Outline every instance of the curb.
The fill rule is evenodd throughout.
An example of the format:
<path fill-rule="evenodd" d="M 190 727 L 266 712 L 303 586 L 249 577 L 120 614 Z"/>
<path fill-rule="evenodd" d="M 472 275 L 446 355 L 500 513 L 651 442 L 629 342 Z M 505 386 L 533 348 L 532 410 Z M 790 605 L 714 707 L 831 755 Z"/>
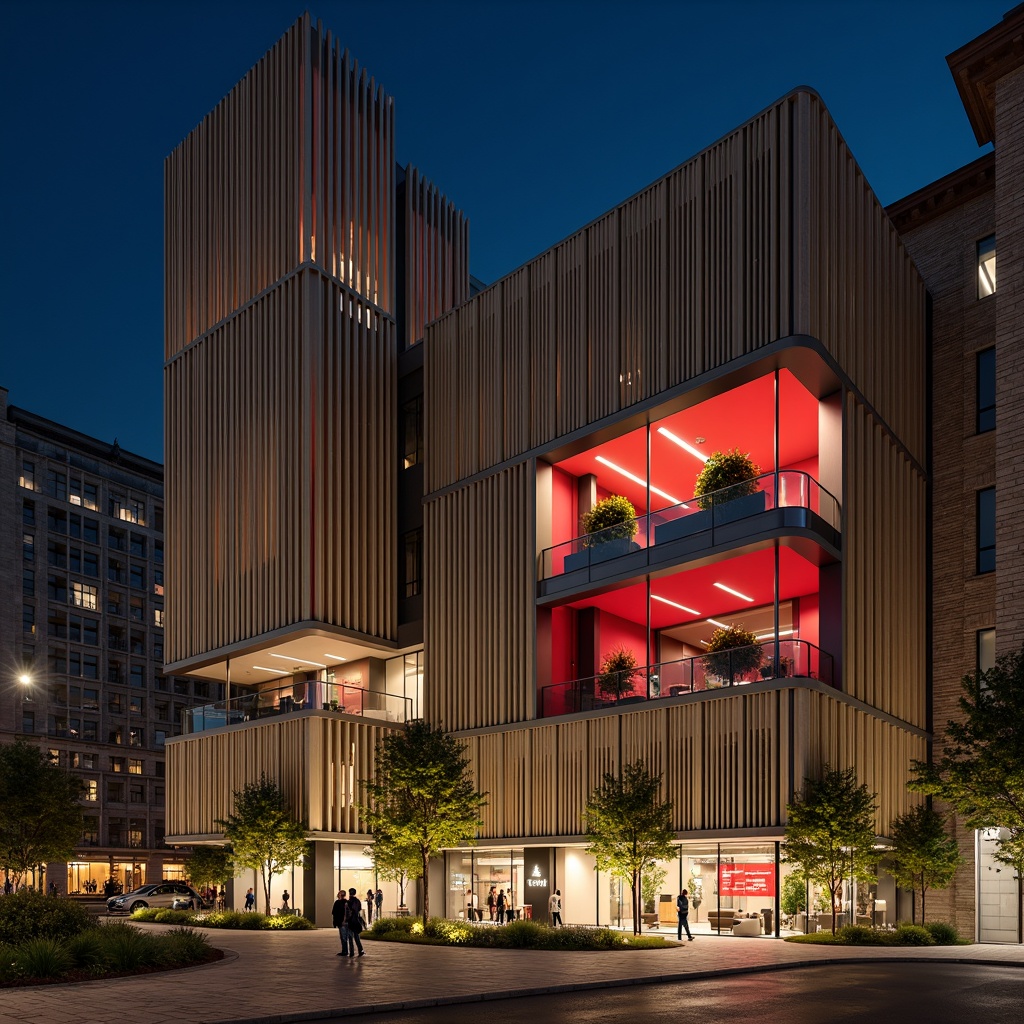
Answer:
<path fill-rule="evenodd" d="M 1024 963 L 964 957 L 929 957 L 908 955 L 884 957 L 845 957 L 840 961 L 829 959 L 816 959 L 764 965 L 735 967 L 600 981 L 594 981 L 447 996 L 438 996 L 376 1004 L 363 1007 L 343 1006 L 317 1010 L 239 1018 L 212 1018 L 202 1024 L 290 1024 L 294 1022 L 397 1012 L 408 1010 L 563 993 L 712 979 L 718 977 L 850 964 L 919 963 L 965 964 L 1023 969 Z"/>

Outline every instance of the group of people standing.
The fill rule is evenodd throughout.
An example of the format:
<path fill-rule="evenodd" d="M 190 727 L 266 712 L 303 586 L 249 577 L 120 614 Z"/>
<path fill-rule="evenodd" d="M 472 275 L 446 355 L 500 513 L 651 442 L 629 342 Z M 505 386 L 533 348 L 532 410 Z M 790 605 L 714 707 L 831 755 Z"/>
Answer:
<path fill-rule="evenodd" d="M 345 890 L 338 890 L 337 898 L 332 908 L 332 919 L 334 926 L 338 928 L 342 949 L 336 956 L 354 957 L 356 948 L 360 957 L 365 954 L 360 938 L 360 934 L 364 927 L 363 908 L 356 889 L 352 886 L 346 895 Z M 374 897 L 373 903 L 369 898 L 367 904 L 368 908 L 372 908 L 376 899 L 371 889 L 367 897 Z M 372 916 L 372 909 L 368 909 L 368 913 Z"/>

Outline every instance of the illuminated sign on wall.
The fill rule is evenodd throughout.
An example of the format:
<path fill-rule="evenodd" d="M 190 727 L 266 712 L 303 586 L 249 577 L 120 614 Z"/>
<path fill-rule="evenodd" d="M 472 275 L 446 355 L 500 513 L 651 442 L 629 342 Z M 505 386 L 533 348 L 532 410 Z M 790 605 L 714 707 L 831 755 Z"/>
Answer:
<path fill-rule="evenodd" d="M 548 885 L 548 879 L 542 875 L 540 865 L 535 864 L 530 875 L 526 881 L 527 888 L 534 888 L 541 887 L 546 888 Z"/>
<path fill-rule="evenodd" d="M 736 864 L 721 864 L 719 871 L 719 893 L 723 896 L 775 897 L 775 867 L 771 864 Z"/>

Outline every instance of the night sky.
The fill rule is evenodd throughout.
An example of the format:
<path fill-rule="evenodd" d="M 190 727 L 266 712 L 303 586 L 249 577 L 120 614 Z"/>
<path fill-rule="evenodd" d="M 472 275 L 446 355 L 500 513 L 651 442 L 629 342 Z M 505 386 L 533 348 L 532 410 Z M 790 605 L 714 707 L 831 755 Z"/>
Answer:
<path fill-rule="evenodd" d="M 820 92 L 879 198 L 886 205 L 980 156 L 944 57 L 998 22 L 1014 0 L 889 0 L 885 2 L 558 2 L 325 2 L 309 7 L 396 100 L 396 157 L 430 177 L 471 219 L 471 272 L 490 284 L 693 155 L 799 84 Z M 0 84 L 4 133 L 0 148 L 0 385 L 9 388 L 11 403 L 162 462 L 162 160 L 304 11 L 301 2 L 0 2 L 0 6 Z"/>

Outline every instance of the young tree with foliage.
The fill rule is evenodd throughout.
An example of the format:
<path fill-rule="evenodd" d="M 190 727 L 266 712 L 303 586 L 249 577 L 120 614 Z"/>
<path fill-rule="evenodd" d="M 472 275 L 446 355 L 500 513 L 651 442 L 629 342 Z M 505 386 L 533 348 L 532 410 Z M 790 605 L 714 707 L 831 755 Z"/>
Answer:
<path fill-rule="evenodd" d="M 0 866 L 9 873 L 16 885 L 26 871 L 50 861 L 69 861 L 83 833 L 83 814 L 78 802 L 83 791 L 79 780 L 52 762 L 44 751 L 20 738 L 11 744 L 0 744 Z"/>
<path fill-rule="evenodd" d="M 890 828 L 892 842 L 891 865 L 892 874 L 900 887 L 920 892 L 921 901 L 921 923 L 925 923 L 925 898 L 927 889 L 944 889 L 949 885 L 963 859 L 959 853 L 956 840 L 947 833 L 945 817 L 929 807 L 919 806 L 896 818 Z"/>
<path fill-rule="evenodd" d="M 364 854 L 372 859 L 376 873 L 385 880 L 398 882 L 399 890 L 400 907 L 406 907 L 406 889 L 409 882 L 421 877 L 423 869 L 420 848 L 411 845 L 405 846 L 396 845 L 390 838 L 382 834 L 377 834 L 374 845 L 365 849 Z"/>
<path fill-rule="evenodd" d="M 486 803 L 486 795 L 477 791 L 463 744 L 440 729 L 434 728 L 421 720 L 414 720 L 404 729 L 388 733 L 376 746 L 374 779 L 363 783 L 367 801 L 359 806 L 364 820 L 383 850 L 400 851 L 416 849 L 423 883 L 423 922 L 425 927 L 429 914 L 429 883 L 427 868 L 429 859 L 446 848 L 474 842 L 481 822 L 480 810 Z"/>
<path fill-rule="evenodd" d="M 234 866 L 230 849 L 218 846 L 196 846 L 185 860 L 185 868 L 188 876 L 196 887 L 217 886 L 224 885 L 234 877 Z"/>
<path fill-rule="evenodd" d="M 634 934 L 639 934 L 641 922 L 641 879 L 654 863 L 672 856 L 676 839 L 671 824 L 672 804 L 661 799 L 661 775 L 652 776 L 643 760 L 623 766 L 619 776 L 610 773 L 604 774 L 602 784 L 593 792 L 587 803 L 585 813 L 586 831 L 591 842 L 586 851 L 594 856 L 598 868 L 628 881 L 631 889 Z"/>
<path fill-rule="evenodd" d="M 283 873 L 285 867 L 299 860 L 308 850 L 308 830 L 306 824 L 295 819 L 290 812 L 283 794 L 276 783 L 261 772 L 259 781 L 247 784 L 233 793 L 234 813 L 217 821 L 232 849 L 235 866 L 245 869 L 259 870 L 264 890 L 265 914 L 270 915 L 270 883 L 274 875 Z"/>
<path fill-rule="evenodd" d="M 820 779 L 806 778 L 804 790 L 787 808 L 784 850 L 784 861 L 796 864 L 804 876 L 827 890 L 832 912 L 832 931 L 834 935 L 843 881 L 852 877 L 859 881 L 869 881 L 875 878 L 874 865 L 877 859 L 873 819 L 876 807 L 874 795 L 863 785 L 858 786 L 855 768 L 835 769 L 825 763 Z"/>
<path fill-rule="evenodd" d="M 915 761 L 912 766 L 915 777 L 912 787 L 939 797 L 953 808 L 969 829 L 1003 828 L 1007 834 L 999 840 L 994 857 L 1014 869 L 1018 883 L 1018 904 L 1024 895 L 1024 712 L 1024 648 L 1000 657 L 991 670 L 963 676 L 960 701 L 961 721 L 948 721 L 939 757 L 930 764 Z M 1024 913 L 1020 925 L 1024 933 Z"/>

